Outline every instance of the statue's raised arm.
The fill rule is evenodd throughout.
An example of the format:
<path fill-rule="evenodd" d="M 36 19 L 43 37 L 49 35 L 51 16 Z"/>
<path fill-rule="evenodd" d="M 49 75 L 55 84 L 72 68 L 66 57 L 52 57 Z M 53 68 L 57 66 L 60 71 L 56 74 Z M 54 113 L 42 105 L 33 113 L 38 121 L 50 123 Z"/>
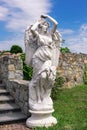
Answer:
<path fill-rule="evenodd" d="M 54 33 L 55 33 L 57 28 L 58 22 L 50 16 L 48 15 L 41 15 L 41 18 L 47 18 L 54 24 L 52 29 L 51 30 L 52 35 Z"/>

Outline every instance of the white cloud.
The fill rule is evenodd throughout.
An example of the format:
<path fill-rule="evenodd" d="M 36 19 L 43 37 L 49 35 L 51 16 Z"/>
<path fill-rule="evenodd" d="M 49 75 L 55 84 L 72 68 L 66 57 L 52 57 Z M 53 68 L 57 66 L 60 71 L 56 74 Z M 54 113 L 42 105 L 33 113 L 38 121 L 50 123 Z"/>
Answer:
<path fill-rule="evenodd" d="M 4 7 L 0 6 L 0 20 L 5 20 L 6 17 L 8 13 L 8 9 Z"/>
<path fill-rule="evenodd" d="M 83 53 L 87 54 L 87 43 L 76 43 L 78 44 L 73 44 L 68 47 L 74 52 L 79 53 Z"/>
<path fill-rule="evenodd" d="M 68 46 L 66 47 L 70 48 L 71 51 L 79 53 L 86 53 L 87 55 L 87 24 L 84 24 L 80 26 L 79 30 L 76 30 L 76 32 L 74 31 L 75 32 L 71 35 L 69 35 L 65 36 L 65 45 L 63 46 Z"/>
<path fill-rule="evenodd" d="M 9 39 L 10 40 L 0 41 L 0 51 L 3 50 L 11 50 L 9 49 L 13 46 L 11 45 L 20 45 L 18 46 L 22 47 L 23 51 L 25 51 L 24 38 L 23 34 L 19 35 L 21 34 L 15 34 L 17 35 L 13 35 L 15 36 Z"/>
<path fill-rule="evenodd" d="M 7 22 L 6 27 L 12 30 L 19 31 L 21 31 L 25 29 L 26 27 L 27 26 L 33 22 L 34 22 L 35 19 L 39 18 L 41 14 L 46 14 L 50 11 L 51 5 L 51 4 L 50 0 L 10 0 L 12 1 L 6 0 L 0 0 L 4 3 L 3 4 L 1 8 L 8 10 L 8 15 L 7 13 L 5 19 Z"/>
<path fill-rule="evenodd" d="M 84 25 L 81 25 L 79 32 L 80 32 L 80 36 L 84 38 L 85 37 L 86 39 L 87 35 L 87 24 L 82 24 Z"/>
<path fill-rule="evenodd" d="M 66 34 L 65 35 L 69 34 L 67 35 L 74 33 L 74 31 L 70 29 L 60 29 L 60 31 L 62 34 L 62 35 Z"/>
<path fill-rule="evenodd" d="M 82 26 L 81 24 L 80 31 L 82 32 L 83 30 L 83 32 L 87 31 L 87 24 L 83 24 Z"/>
<path fill-rule="evenodd" d="M 41 14 L 45 14 L 49 13 L 52 5 L 51 4 L 51 0 L 0 0 L 2 3 L 0 6 L 0 21 L 5 21 L 5 26 L 9 31 L 13 31 L 14 33 L 18 32 L 18 34 L 14 36 L 9 40 L 1 41 L 0 44 L 0 50 L 9 50 L 10 48 L 13 44 L 17 44 L 23 48 L 24 48 L 24 34 L 23 34 L 26 27 L 33 23 L 33 22 L 39 18 Z M 80 30 L 64 29 L 60 29 L 60 31 L 63 36 L 63 38 L 65 41 L 66 46 L 69 47 L 71 51 L 78 52 L 87 53 L 87 24 L 82 24 L 79 29 Z"/>
<path fill-rule="evenodd" d="M 34 22 L 39 18 L 41 14 L 46 14 L 50 12 L 52 10 L 50 10 L 52 5 L 51 4 L 51 0 L 0 0 L 0 1 L 2 4 L 0 6 L 0 22 L 1 20 L 5 21 L 5 27 L 7 30 L 8 31 L 14 32 L 15 36 L 13 35 L 8 37 L 12 38 L 10 39 L 8 38 L 3 41 L 0 41 L 0 50 L 9 50 L 10 48 L 13 44 L 17 44 L 23 48 L 24 50 L 24 31 L 27 27 L 28 26 Z M 21 36 L 18 36 L 19 35 Z"/>

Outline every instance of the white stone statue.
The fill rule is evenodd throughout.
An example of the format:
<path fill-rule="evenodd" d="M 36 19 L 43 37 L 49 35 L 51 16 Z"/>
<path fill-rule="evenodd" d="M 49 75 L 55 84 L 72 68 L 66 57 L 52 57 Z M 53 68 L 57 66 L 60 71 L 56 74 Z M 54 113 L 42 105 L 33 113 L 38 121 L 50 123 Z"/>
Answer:
<path fill-rule="evenodd" d="M 28 127 L 43 126 L 50 126 L 57 123 L 56 119 L 52 116 L 53 108 L 53 104 L 52 100 L 50 96 L 52 87 L 54 86 L 54 82 L 56 77 L 56 68 L 58 65 L 59 55 L 60 51 L 60 47 L 62 39 L 60 34 L 57 30 L 56 32 L 58 22 L 51 17 L 47 15 L 41 15 L 41 16 L 40 20 L 39 20 L 28 28 L 25 32 L 25 45 L 26 59 L 26 63 L 29 67 L 31 65 L 33 68 L 33 75 L 32 79 L 29 84 L 29 105 L 31 116 L 31 117 L 27 119 L 26 123 Z M 50 25 L 48 22 L 49 19 Z M 52 23 L 53 25 L 53 26 L 51 25 Z"/>

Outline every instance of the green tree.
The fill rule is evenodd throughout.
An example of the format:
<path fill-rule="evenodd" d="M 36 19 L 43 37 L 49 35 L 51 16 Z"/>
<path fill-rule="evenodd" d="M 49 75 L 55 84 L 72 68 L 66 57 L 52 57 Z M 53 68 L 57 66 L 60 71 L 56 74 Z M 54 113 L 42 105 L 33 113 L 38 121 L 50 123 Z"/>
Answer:
<path fill-rule="evenodd" d="M 70 49 L 67 47 L 63 48 L 61 47 L 60 51 L 63 53 L 70 53 Z"/>
<path fill-rule="evenodd" d="M 14 54 L 20 53 L 24 52 L 23 51 L 21 47 L 17 45 L 13 45 L 10 50 L 10 53 L 16 53 Z"/>

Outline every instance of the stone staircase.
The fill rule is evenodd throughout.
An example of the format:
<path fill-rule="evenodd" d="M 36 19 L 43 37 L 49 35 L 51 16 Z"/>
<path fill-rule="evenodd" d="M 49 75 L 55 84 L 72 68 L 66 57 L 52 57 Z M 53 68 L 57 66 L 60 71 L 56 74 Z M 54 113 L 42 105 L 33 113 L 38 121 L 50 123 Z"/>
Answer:
<path fill-rule="evenodd" d="M 6 89 L 4 85 L 0 79 L 0 124 L 13 122 L 17 122 L 26 120 L 27 116 L 21 112 L 21 110 L 18 105 L 15 104 L 15 101 L 8 91 Z"/>

